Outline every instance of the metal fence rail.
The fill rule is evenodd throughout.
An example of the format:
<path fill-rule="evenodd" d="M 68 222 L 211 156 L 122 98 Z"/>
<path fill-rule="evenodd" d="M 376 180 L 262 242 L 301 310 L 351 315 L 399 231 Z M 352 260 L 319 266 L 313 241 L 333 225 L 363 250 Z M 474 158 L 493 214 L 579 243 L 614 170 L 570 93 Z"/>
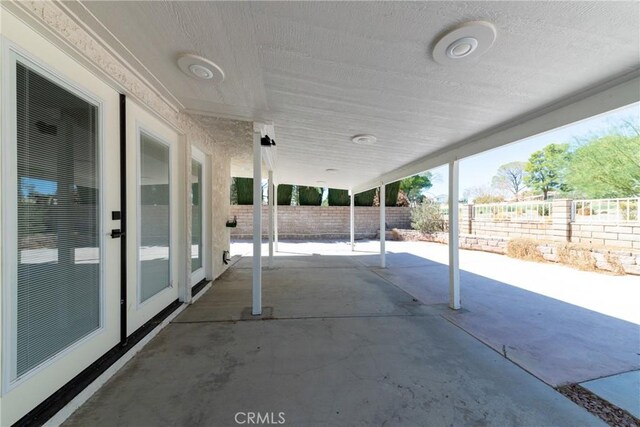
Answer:
<path fill-rule="evenodd" d="M 542 201 L 535 202 L 496 203 L 488 204 L 479 204 L 473 206 L 473 219 L 480 220 L 511 221 L 551 222 L 552 206 L 552 202 Z"/>
<path fill-rule="evenodd" d="M 640 196 L 633 198 L 597 199 L 574 200 L 572 203 L 572 221 L 579 223 L 619 223 L 640 222 L 639 210 L 640 206 Z"/>

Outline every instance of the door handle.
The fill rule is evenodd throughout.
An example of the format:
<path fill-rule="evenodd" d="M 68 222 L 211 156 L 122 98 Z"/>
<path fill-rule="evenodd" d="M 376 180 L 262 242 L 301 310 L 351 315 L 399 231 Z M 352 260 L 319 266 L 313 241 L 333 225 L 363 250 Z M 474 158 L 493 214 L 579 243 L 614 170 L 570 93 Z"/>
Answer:
<path fill-rule="evenodd" d="M 126 235 L 126 232 L 122 231 L 119 229 L 112 229 L 110 234 L 109 232 L 109 235 L 113 238 L 119 238 Z"/>

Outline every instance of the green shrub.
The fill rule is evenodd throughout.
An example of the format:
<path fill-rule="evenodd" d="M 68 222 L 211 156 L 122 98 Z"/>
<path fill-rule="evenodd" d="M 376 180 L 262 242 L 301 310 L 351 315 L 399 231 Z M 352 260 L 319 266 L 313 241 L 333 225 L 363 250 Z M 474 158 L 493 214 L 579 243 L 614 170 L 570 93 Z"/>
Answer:
<path fill-rule="evenodd" d="M 282 184 L 277 187 L 278 191 L 277 198 L 277 205 L 291 205 L 292 197 L 293 185 Z"/>
<path fill-rule="evenodd" d="M 299 204 L 302 206 L 306 205 L 309 206 L 320 206 L 322 201 L 322 191 L 320 188 L 314 187 L 298 186 L 298 192 Z"/>
<path fill-rule="evenodd" d="M 373 206 L 374 201 L 376 194 L 377 190 L 376 188 L 360 193 L 356 194 L 354 198 L 354 206 Z"/>
<path fill-rule="evenodd" d="M 411 224 L 412 228 L 428 235 L 445 230 L 444 219 L 439 204 L 429 200 L 425 200 L 423 203 L 411 209 Z"/>
<path fill-rule="evenodd" d="M 237 201 L 239 205 L 253 205 L 253 178 L 241 178 L 237 177 L 239 178 L 235 178 L 235 184 L 237 195 Z"/>
<path fill-rule="evenodd" d="M 328 194 L 328 202 L 329 206 L 350 206 L 350 197 L 347 190 L 333 189 L 329 187 Z"/>

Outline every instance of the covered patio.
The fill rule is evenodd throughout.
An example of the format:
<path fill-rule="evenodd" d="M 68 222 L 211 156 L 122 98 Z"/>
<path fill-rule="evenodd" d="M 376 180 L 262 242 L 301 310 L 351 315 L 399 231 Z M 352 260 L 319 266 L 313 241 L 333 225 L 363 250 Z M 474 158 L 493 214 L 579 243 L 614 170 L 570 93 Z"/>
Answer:
<path fill-rule="evenodd" d="M 438 262 L 437 252 L 432 252 L 429 259 L 399 251 L 399 242 L 389 242 L 388 267 L 381 270 L 375 242 L 359 244 L 355 253 L 347 243 L 281 243 L 271 267 L 263 270 L 263 315 L 251 315 L 252 259 L 248 256 L 234 259 L 235 264 L 214 284 L 213 288 L 178 316 L 128 364 L 67 421 L 67 425 L 227 425 L 246 420 L 247 413 L 266 414 L 277 422 L 280 415 L 292 425 L 423 425 L 427 422 L 439 425 L 598 425 L 601 421 L 554 390 L 554 386 L 638 368 L 631 354 L 637 345 L 633 338 L 637 325 L 513 287 L 505 297 L 497 281 L 465 271 L 465 251 L 462 266 L 463 296 L 470 307 L 454 313 L 447 306 L 446 267 Z M 519 345 L 504 303 L 509 300 L 514 311 L 527 301 L 532 311 L 545 310 L 544 316 L 530 319 L 525 312 L 517 328 L 531 328 L 531 322 L 543 322 L 527 336 L 534 343 L 528 348 L 507 347 L 505 355 L 491 339 Z M 491 310 L 480 310 L 482 286 L 492 286 L 501 316 L 489 319 L 477 319 Z M 546 335 L 541 332 L 558 316 L 564 316 L 565 324 L 554 325 L 562 330 Z M 585 325 L 599 337 L 580 340 L 575 324 Z M 604 344 L 597 339 L 616 330 L 619 338 Z M 428 283 L 422 286 L 410 276 L 416 270 Z M 538 350 L 538 362 L 526 359 L 534 348 Z M 250 243 L 236 245 L 238 252 L 252 249 Z M 561 357 L 571 347 L 577 359 Z M 495 331 L 481 330 L 492 323 Z M 551 360 L 540 353 L 552 351 Z"/>
<path fill-rule="evenodd" d="M 584 283 L 598 287 L 593 276 L 537 294 L 526 280 L 513 284 L 509 275 L 535 276 L 544 269 L 522 265 L 491 271 L 493 261 L 481 260 L 479 270 L 469 271 L 466 251 L 460 251 L 460 166 L 467 158 L 640 103 L 639 7 L 637 2 L 190 2 L 74 1 L 3 1 L 0 5 L 0 99 L 2 106 L 0 269 L 0 425 L 224 425 L 247 424 L 335 425 L 594 425 L 602 422 L 553 388 L 638 370 L 637 289 L 621 302 L 600 293 L 594 302 L 583 298 Z M 448 243 L 427 257 L 386 242 L 386 185 L 443 165 L 447 168 Z M 350 241 L 325 246 L 278 242 L 278 187 L 288 185 L 338 190 L 349 196 Z M 231 228 L 238 226 L 230 207 L 233 178 L 252 179 L 251 242 L 243 243 L 241 256 L 229 260 Z M 378 191 L 378 241 L 356 243 L 356 196 Z M 568 214 L 559 210 L 552 238 L 567 238 Z M 561 289 L 570 289 L 571 300 L 562 300 Z"/>

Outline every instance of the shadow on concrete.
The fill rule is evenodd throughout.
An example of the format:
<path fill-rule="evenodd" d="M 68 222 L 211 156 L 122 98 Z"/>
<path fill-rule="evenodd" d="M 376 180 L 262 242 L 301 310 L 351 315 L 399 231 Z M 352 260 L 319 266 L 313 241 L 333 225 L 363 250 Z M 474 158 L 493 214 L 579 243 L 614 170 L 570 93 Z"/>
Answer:
<path fill-rule="evenodd" d="M 640 369 L 640 327 L 635 324 L 529 291 L 489 278 L 461 270 L 461 302 L 464 309 L 459 312 L 449 310 L 441 315 L 548 384 L 555 386 L 576 383 L 629 371 Z M 427 305 L 448 303 L 448 266 L 407 253 L 389 253 L 387 257 L 387 269 L 379 269 L 379 256 L 363 256 L 355 258 L 381 276 Z"/>
<path fill-rule="evenodd" d="M 235 425 L 237 413 L 253 412 L 283 414 L 287 425 L 308 426 L 528 425 L 604 425 L 601 421 L 440 316 L 449 311 L 440 304 L 425 305 L 357 257 L 279 257 L 276 268 L 263 270 L 263 307 L 270 308 L 264 317 L 248 320 L 248 307 L 251 301 L 251 259 L 243 259 L 215 281 L 212 288 L 171 323 L 67 421 L 66 426 Z M 391 254 L 391 268 L 383 273 L 414 271 L 432 278 L 434 291 L 446 287 L 446 280 L 436 285 L 442 266 L 434 265 L 400 268 L 393 266 L 415 261 Z M 392 277 L 399 285 L 412 278 Z"/>

